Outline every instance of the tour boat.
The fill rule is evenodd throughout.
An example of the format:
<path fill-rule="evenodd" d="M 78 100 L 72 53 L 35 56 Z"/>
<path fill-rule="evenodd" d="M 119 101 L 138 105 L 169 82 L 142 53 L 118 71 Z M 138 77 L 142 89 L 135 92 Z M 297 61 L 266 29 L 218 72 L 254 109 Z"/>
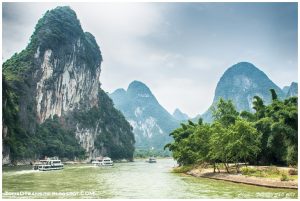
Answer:
<path fill-rule="evenodd" d="M 113 160 L 112 162 L 111 158 L 107 157 L 104 157 L 102 161 L 102 165 L 105 166 L 113 166 Z"/>
<path fill-rule="evenodd" d="M 150 157 L 146 162 L 151 163 L 156 163 L 156 159 L 154 157 Z"/>
<path fill-rule="evenodd" d="M 95 160 L 91 162 L 93 163 L 92 164 L 96 166 L 98 166 L 102 164 L 102 160 Z"/>
<path fill-rule="evenodd" d="M 61 160 L 55 159 L 50 159 L 50 158 L 45 160 L 41 160 L 38 162 L 33 164 L 33 169 L 36 170 L 42 171 L 59 170 L 64 168 L 64 166 L 62 162 L 61 164 Z"/>
<path fill-rule="evenodd" d="M 106 157 L 92 161 L 92 165 L 93 164 L 96 166 L 113 166 L 113 161 L 110 159 L 112 158 Z"/>

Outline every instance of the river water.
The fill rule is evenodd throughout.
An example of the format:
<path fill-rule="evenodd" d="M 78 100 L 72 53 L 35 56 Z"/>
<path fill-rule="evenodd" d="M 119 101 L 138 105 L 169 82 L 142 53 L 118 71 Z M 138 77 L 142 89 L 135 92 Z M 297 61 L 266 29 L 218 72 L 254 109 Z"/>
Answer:
<path fill-rule="evenodd" d="M 293 190 L 275 189 L 234 183 L 194 177 L 182 174 L 171 173 L 171 169 L 177 164 L 173 159 L 158 159 L 157 163 L 151 164 L 147 163 L 143 160 L 139 160 L 129 163 L 115 163 L 113 167 L 95 167 L 91 165 L 65 165 L 65 170 L 50 171 L 46 172 L 36 171 L 24 168 L 3 168 L 2 180 L 2 197 L 5 198 L 112 198 L 116 199 L 121 198 L 125 199 L 136 198 L 167 198 L 174 199 L 179 198 L 183 199 L 188 198 L 277 198 L 297 198 L 298 194 L 297 190 Z"/>

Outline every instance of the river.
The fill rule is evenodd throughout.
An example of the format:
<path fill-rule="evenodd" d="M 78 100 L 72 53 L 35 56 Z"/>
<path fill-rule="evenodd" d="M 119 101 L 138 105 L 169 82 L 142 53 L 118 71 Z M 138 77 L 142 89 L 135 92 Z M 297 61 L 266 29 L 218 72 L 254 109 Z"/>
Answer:
<path fill-rule="evenodd" d="M 11 168 L 3 167 L 2 180 L 2 197 L 5 198 L 109 198 L 116 199 L 121 198 L 125 199 L 136 198 L 167 198 L 174 199 L 179 198 L 183 199 L 188 198 L 277 198 L 297 198 L 298 194 L 297 190 L 275 189 L 234 183 L 201 178 L 196 178 L 187 175 L 171 173 L 171 169 L 176 164 L 174 160 L 170 159 L 158 159 L 157 163 L 151 164 L 145 162 L 145 160 L 138 160 L 128 163 L 115 163 L 113 167 L 96 167 L 87 164 L 75 165 L 65 165 L 65 169 L 61 170 L 44 172 L 31 170 L 25 167 Z"/>

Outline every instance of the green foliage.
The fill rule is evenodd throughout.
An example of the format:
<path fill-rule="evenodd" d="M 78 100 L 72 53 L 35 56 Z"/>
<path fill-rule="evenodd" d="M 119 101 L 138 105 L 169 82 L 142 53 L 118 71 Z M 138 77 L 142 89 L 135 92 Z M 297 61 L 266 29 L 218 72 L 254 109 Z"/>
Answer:
<path fill-rule="evenodd" d="M 265 106 L 263 102 L 262 98 L 258 97 L 259 96 L 254 96 L 253 107 L 253 108 L 256 112 L 255 114 L 256 118 L 261 118 L 265 117 Z"/>
<path fill-rule="evenodd" d="M 192 165 L 187 165 L 183 166 L 177 167 L 172 170 L 173 173 L 185 173 L 193 169 L 195 167 Z"/>
<path fill-rule="evenodd" d="M 203 123 L 203 119 L 201 118 L 199 118 L 198 123 L 198 125 L 202 125 Z"/>
<path fill-rule="evenodd" d="M 135 148 L 134 157 L 135 158 L 146 158 L 154 156 L 155 157 L 170 157 L 170 152 L 166 150 L 156 149 L 139 149 Z"/>
<path fill-rule="evenodd" d="M 212 134 L 209 139 L 209 158 L 213 161 L 229 162 L 229 156 L 227 151 L 226 153 L 226 146 L 228 143 L 229 139 L 229 135 L 230 135 L 227 128 L 223 126 L 222 125 L 220 122 L 215 122 L 212 126 Z"/>
<path fill-rule="evenodd" d="M 8 146 L 10 150 L 11 154 L 12 160 L 15 160 L 27 158 L 38 158 L 44 156 L 54 156 L 65 157 L 71 159 L 75 157 L 83 157 L 85 154 L 85 152 L 80 146 L 75 138 L 75 134 L 70 131 L 64 129 L 60 123 L 57 117 L 47 119 L 43 124 L 39 125 L 35 133 L 33 134 L 26 130 L 22 128 L 20 122 L 18 114 L 18 99 L 17 97 L 3 76 L 3 107 L 3 117 L 4 126 L 7 127 L 7 135 L 3 140 L 4 146 Z"/>
<path fill-rule="evenodd" d="M 270 178 L 274 178 L 281 179 L 281 181 L 287 181 L 291 179 L 288 176 L 286 171 L 285 170 L 281 170 L 281 172 L 277 167 L 273 166 L 269 166 L 271 167 L 262 168 L 258 167 L 243 167 L 241 168 L 241 172 L 243 175 L 259 177 Z"/>
<path fill-rule="evenodd" d="M 214 120 L 219 122 L 226 126 L 228 126 L 234 123 L 236 119 L 239 114 L 236 110 L 231 100 L 227 101 L 226 101 L 221 98 L 217 104 L 217 107 L 212 108 L 213 116 Z"/>
<path fill-rule="evenodd" d="M 21 127 L 18 114 L 19 110 L 18 102 L 18 98 L 11 87 L 6 79 L 5 75 L 3 75 L 2 80 L 2 98 L 3 120 L 3 129 L 2 131 L 6 130 L 5 136 L 3 138 L 3 145 L 9 147 L 10 149 L 11 156 L 13 160 L 21 158 L 26 158 L 34 154 L 27 148 L 33 145 L 30 140 L 28 133 Z"/>
<path fill-rule="evenodd" d="M 282 173 L 280 180 L 283 181 L 289 181 L 289 179 L 287 175 L 288 174 Z"/>
<path fill-rule="evenodd" d="M 274 89 L 270 89 L 271 94 L 273 102 L 274 101 L 278 99 L 275 89 L 274 91 Z"/>
<path fill-rule="evenodd" d="M 245 161 L 250 161 L 256 157 L 260 150 L 260 146 L 261 142 L 260 139 L 260 135 L 257 130 L 258 129 L 254 128 L 253 124 L 244 120 L 240 119 L 238 119 L 235 124 L 228 129 L 232 132 L 227 132 L 232 135 L 230 135 L 229 143 L 227 144 L 230 157 L 234 162 L 242 161 L 247 162 Z"/>
<path fill-rule="evenodd" d="M 91 129 L 96 127 L 100 128 L 95 140 L 94 144 L 97 149 L 101 150 L 105 149 L 108 156 L 114 159 L 132 159 L 134 151 L 134 136 L 132 132 L 132 128 L 121 113 L 113 107 L 113 102 L 103 90 L 100 90 L 98 97 L 98 105 L 93 107 L 87 111 L 75 110 L 70 116 L 72 117 L 67 121 L 75 121 L 79 123 L 81 127 Z"/>
<path fill-rule="evenodd" d="M 241 169 L 241 173 L 244 175 L 250 175 L 256 173 L 257 170 L 255 168 L 247 167 L 242 167 Z"/>
<path fill-rule="evenodd" d="M 278 99 L 274 99 L 270 105 L 262 107 L 256 110 L 255 116 L 256 116 L 255 126 L 262 135 L 262 151 L 258 157 L 258 161 L 263 164 L 270 164 L 293 165 L 297 165 L 298 155 L 298 114 L 297 97 L 292 97 L 280 102 Z"/>
<path fill-rule="evenodd" d="M 199 124 L 183 124 L 169 135 L 174 138 L 174 142 L 168 144 L 164 147 L 172 151 L 173 157 L 177 160 L 180 165 L 187 165 L 199 163 L 223 163 L 228 172 L 229 170 L 229 163 L 233 163 L 237 164 L 241 162 L 268 164 L 297 165 L 298 155 L 298 124 L 297 97 L 292 97 L 283 101 L 278 100 L 275 91 L 271 90 L 273 101 L 270 105 L 265 106 L 261 98 L 257 96 L 254 97 L 253 106 L 256 112 L 253 114 L 245 111 L 240 114 L 236 111 L 231 101 L 219 100 L 217 107 L 213 108 L 213 114 L 215 121 L 211 124 L 203 124 L 199 118 Z M 251 169 L 243 169 L 245 173 L 251 172 Z M 258 174 L 266 174 L 268 173 L 262 172 Z M 238 171 L 239 166 L 236 165 Z"/>
<path fill-rule="evenodd" d="M 27 79 L 32 76 L 33 68 L 33 55 L 34 50 L 31 48 L 26 48 L 26 49 L 17 54 L 16 52 L 10 59 L 9 59 L 2 64 L 2 69 L 3 76 L 10 87 L 14 94 L 14 99 L 16 103 L 17 103 L 20 96 L 26 92 L 25 88 L 31 86 L 30 81 Z"/>
<path fill-rule="evenodd" d="M 75 133 L 71 131 L 64 128 L 61 124 L 59 119 L 56 115 L 52 118 L 48 118 L 45 122 L 38 126 L 37 131 L 35 137 L 36 137 L 35 141 L 36 145 L 36 151 L 41 154 L 42 157 L 47 156 L 49 157 L 56 156 L 63 158 L 73 159 L 76 157 L 81 158 L 85 158 L 85 151 L 79 144 L 75 137 Z"/>
<path fill-rule="evenodd" d="M 44 15 L 38 22 L 36 26 L 33 34 L 31 37 L 31 42 L 30 47 L 34 45 L 36 49 L 38 44 L 39 48 L 40 46 L 40 51 L 43 52 L 48 48 L 49 49 L 55 50 L 62 45 L 65 46 L 72 44 L 74 38 L 79 36 L 83 34 L 83 31 L 80 24 L 79 20 L 78 20 L 75 12 L 65 5 L 64 7 L 58 7 L 50 11 L 48 10 Z"/>

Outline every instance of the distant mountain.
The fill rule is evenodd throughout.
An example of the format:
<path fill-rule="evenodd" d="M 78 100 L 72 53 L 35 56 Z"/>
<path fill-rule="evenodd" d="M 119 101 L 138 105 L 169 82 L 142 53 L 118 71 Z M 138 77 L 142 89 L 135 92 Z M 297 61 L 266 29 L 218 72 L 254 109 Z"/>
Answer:
<path fill-rule="evenodd" d="M 143 83 L 139 81 L 134 81 L 129 84 L 127 91 L 123 89 L 118 89 L 109 95 L 112 99 L 114 103 L 116 108 L 120 110 L 124 115 L 127 120 L 131 125 L 133 127 L 133 131 L 135 135 L 136 145 L 135 143 L 135 148 L 148 149 L 152 147 L 159 149 L 162 149 L 165 144 L 171 140 L 169 134 L 173 129 L 177 128 L 179 124 L 177 120 L 162 107 L 157 100 L 148 87 Z"/>
<path fill-rule="evenodd" d="M 286 95 L 286 97 L 298 96 L 298 83 L 294 82 L 292 82 Z"/>
<path fill-rule="evenodd" d="M 238 111 L 246 110 L 247 111 L 253 111 L 252 107 L 253 97 L 258 96 L 264 100 L 265 104 L 269 104 L 271 102 L 271 98 L 270 89 L 274 89 L 276 92 L 279 98 L 284 98 L 285 96 L 281 89 L 269 79 L 267 75 L 262 71 L 252 64 L 247 62 L 240 62 L 227 69 L 220 79 L 215 90 L 215 94 L 212 105 L 202 116 L 203 120 L 208 122 L 212 121 L 211 107 L 214 106 L 219 99 L 222 98 L 226 100 L 232 100 Z"/>
<path fill-rule="evenodd" d="M 173 116 L 176 120 L 181 121 L 185 121 L 189 119 L 189 116 L 186 114 L 182 112 L 181 112 L 177 107 L 173 113 Z"/>
<path fill-rule="evenodd" d="M 283 95 L 287 95 L 287 94 L 289 90 L 290 86 L 285 86 L 282 88 L 282 92 L 285 94 Z"/>

